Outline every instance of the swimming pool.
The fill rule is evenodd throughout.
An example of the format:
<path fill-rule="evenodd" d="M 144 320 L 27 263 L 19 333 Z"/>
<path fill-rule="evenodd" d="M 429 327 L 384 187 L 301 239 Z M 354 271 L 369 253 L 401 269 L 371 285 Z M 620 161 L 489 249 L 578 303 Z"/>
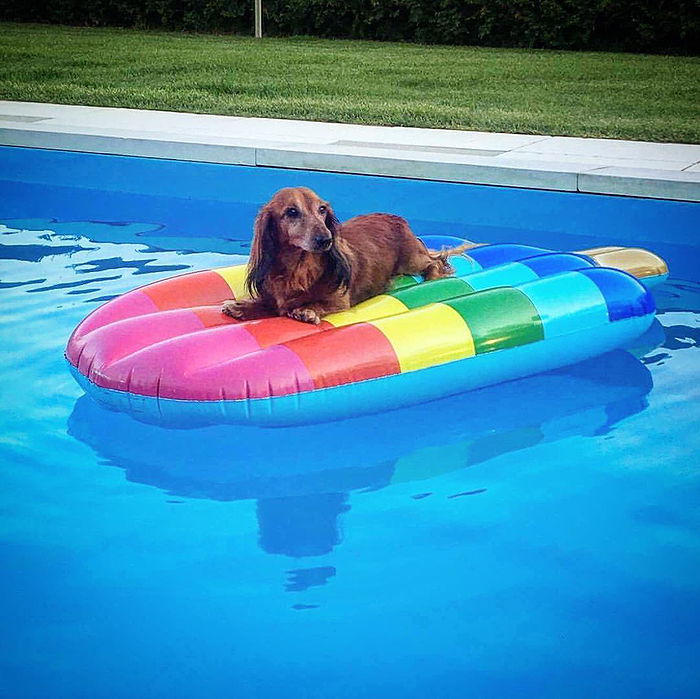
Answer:
<path fill-rule="evenodd" d="M 700 284 L 699 205 L 662 201 L 42 151 L 0 148 L 0 205 L 2 388 L 1 415 L 3 648 L 0 657 L 0 695 L 11 697 L 177 697 L 535 696 L 694 697 L 699 693 L 700 553 L 698 508 Z M 648 246 L 668 260 L 672 277 L 655 292 L 660 322 L 631 348 L 568 368 L 408 409 L 320 426 L 271 430 L 223 426 L 171 431 L 106 411 L 81 394 L 62 357 L 71 328 L 95 305 L 135 286 L 183 271 L 237 263 L 246 253 L 255 209 L 277 186 L 310 185 L 332 201 L 341 218 L 371 209 L 405 214 L 418 233 L 455 233 L 487 242 L 526 242 L 561 250 L 615 243 Z"/>

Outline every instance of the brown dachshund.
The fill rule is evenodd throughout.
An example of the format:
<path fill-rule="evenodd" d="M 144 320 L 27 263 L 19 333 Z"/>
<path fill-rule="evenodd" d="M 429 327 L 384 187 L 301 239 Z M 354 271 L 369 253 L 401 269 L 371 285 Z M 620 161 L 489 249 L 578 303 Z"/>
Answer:
<path fill-rule="evenodd" d="M 415 236 L 404 219 L 393 215 L 379 213 L 354 217 L 340 225 L 329 204 L 306 187 L 282 189 L 263 207 L 255 222 L 251 254 L 248 266 L 247 289 L 252 298 L 227 301 L 223 304 L 222 312 L 241 321 L 279 315 L 318 325 L 324 315 L 346 309 L 386 290 L 392 277 L 402 274 L 421 275 L 427 280 L 448 276 L 454 272 L 447 260 L 448 254 L 458 254 L 472 245 L 436 252 L 430 251 Z"/>

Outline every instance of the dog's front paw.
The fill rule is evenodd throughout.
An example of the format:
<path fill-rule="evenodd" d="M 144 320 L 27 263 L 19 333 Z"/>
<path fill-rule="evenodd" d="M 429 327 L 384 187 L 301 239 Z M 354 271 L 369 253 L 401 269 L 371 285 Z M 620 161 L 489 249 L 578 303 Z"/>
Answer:
<path fill-rule="evenodd" d="M 226 315 L 239 320 L 244 320 L 245 318 L 246 305 L 236 300 L 228 300 L 223 303 L 221 307 L 221 312 Z"/>
<path fill-rule="evenodd" d="M 321 321 L 321 319 L 317 312 L 309 308 L 298 308 L 293 310 L 288 313 L 289 317 L 302 322 L 318 325 Z"/>

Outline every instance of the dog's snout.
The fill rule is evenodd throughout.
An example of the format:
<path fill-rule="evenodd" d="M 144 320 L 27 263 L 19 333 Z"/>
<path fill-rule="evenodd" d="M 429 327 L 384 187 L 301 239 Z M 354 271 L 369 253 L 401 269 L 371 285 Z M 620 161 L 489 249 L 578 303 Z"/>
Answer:
<path fill-rule="evenodd" d="M 319 233 L 314 236 L 313 240 L 314 246 L 317 250 L 326 250 L 330 248 L 332 242 L 332 238 L 330 234 L 326 233 Z"/>

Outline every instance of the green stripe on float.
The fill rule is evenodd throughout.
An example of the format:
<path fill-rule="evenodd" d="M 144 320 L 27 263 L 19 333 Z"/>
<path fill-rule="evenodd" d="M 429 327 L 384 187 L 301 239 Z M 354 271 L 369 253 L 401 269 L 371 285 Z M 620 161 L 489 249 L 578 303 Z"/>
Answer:
<path fill-rule="evenodd" d="M 415 286 L 419 283 L 413 276 L 407 275 L 400 275 L 392 279 L 389 285 L 387 293 L 393 292 L 394 291 L 405 288 Z"/>
<path fill-rule="evenodd" d="M 464 319 L 471 330 L 477 354 L 523 345 L 542 340 L 544 336 L 542 321 L 535 307 L 528 297 L 516 288 L 501 287 L 478 292 L 471 295 L 442 302 L 458 312 Z"/>
<path fill-rule="evenodd" d="M 390 295 L 398 299 L 410 309 L 472 293 L 473 289 L 466 281 L 453 277 L 425 282 L 421 284 L 391 292 Z"/>

